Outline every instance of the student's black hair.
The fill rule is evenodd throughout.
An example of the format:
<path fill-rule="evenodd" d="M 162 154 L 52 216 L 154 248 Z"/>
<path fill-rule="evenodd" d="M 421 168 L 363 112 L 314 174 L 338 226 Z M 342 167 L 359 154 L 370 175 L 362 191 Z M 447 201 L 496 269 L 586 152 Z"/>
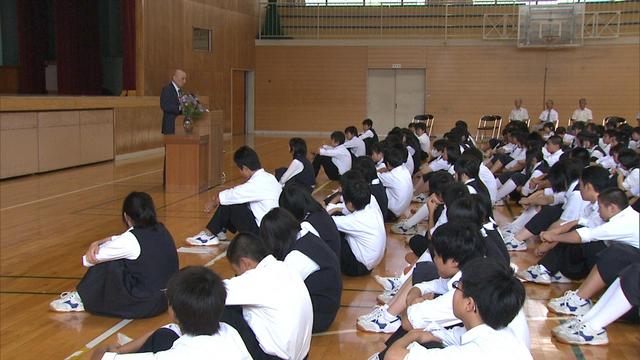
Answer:
<path fill-rule="evenodd" d="M 609 129 L 611 128 L 604 130 L 603 136 L 605 135 L 611 137 L 615 137 L 617 130 L 615 129 Z"/>
<path fill-rule="evenodd" d="M 587 166 L 582 172 L 581 177 L 582 182 L 586 184 L 591 184 L 594 188 L 595 191 L 599 193 L 608 188 L 612 186 L 609 177 L 609 172 L 601 166 Z"/>
<path fill-rule="evenodd" d="M 274 208 L 262 217 L 260 225 L 260 238 L 273 256 L 277 259 L 283 261 L 285 257 L 291 250 L 296 240 L 297 234 L 300 230 L 300 226 L 298 220 L 289 212 L 285 209 L 281 208 Z"/>
<path fill-rule="evenodd" d="M 464 298 L 473 298 L 477 310 L 484 323 L 494 329 L 498 330 L 507 326 L 517 315 L 522 308 L 526 297 L 526 293 L 521 281 L 516 278 L 512 268 L 491 258 L 474 258 L 463 266 L 460 281 Z"/>
<path fill-rule="evenodd" d="M 596 134 L 597 130 L 597 124 L 593 123 L 588 123 L 586 126 L 585 130 L 588 132 Z"/>
<path fill-rule="evenodd" d="M 194 336 L 205 335 L 215 335 L 220 329 L 220 318 L 224 309 L 227 293 L 222 279 L 211 270 L 203 266 L 187 266 L 176 273 L 168 280 L 166 294 L 168 302 L 172 309 L 183 333 Z"/>
<path fill-rule="evenodd" d="M 640 127 L 634 127 L 632 131 L 632 133 L 635 133 L 640 134 Z"/>
<path fill-rule="evenodd" d="M 442 197 L 445 190 L 449 185 L 454 183 L 456 181 L 453 177 L 448 171 L 444 170 L 440 170 L 430 173 L 431 175 L 428 180 L 430 194 L 436 194 Z"/>
<path fill-rule="evenodd" d="M 555 125 L 555 124 L 551 122 L 547 122 L 543 124 L 543 129 L 548 129 L 553 130 Z"/>
<path fill-rule="evenodd" d="M 449 183 L 443 191 L 442 196 L 444 202 L 447 207 L 457 199 L 469 195 L 469 191 L 467 185 L 463 184 L 459 182 Z"/>
<path fill-rule="evenodd" d="M 470 155 L 466 155 L 465 151 L 460 157 L 454 164 L 454 169 L 457 175 L 459 176 L 463 174 L 470 178 L 478 178 L 481 161 L 478 160 L 477 157 Z"/>
<path fill-rule="evenodd" d="M 507 131 L 507 133 L 516 132 L 527 132 L 528 134 L 529 130 L 528 127 L 526 123 L 521 121 L 513 121 L 515 122 L 510 122 L 505 128 Z M 503 135 L 506 134 L 503 131 Z"/>
<path fill-rule="evenodd" d="M 449 142 L 460 143 L 463 141 L 463 135 L 464 135 L 460 129 L 454 128 L 453 127 L 446 135 L 446 137 Z"/>
<path fill-rule="evenodd" d="M 479 229 L 475 226 L 469 223 L 457 223 L 447 222 L 436 229 L 432 236 L 430 251 L 433 257 L 438 256 L 445 262 L 450 259 L 458 262 L 458 267 L 461 268 L 469 261 L 477 257 L 483 257 L 486 253 L 486 246 Z"/>
<path fill-rule="evenodd" d="M 351 203 L 356 210 L 361 210 L 365 208 L 370 202 L 371 195 L 371 191 L 369 185 L 363 180 L 361 181 L 350 181 L 342 187 L 342 192 L 345 203 Z"/>
<path fill-rule="evenodd" d="M 557 193 L 568 190 L 569 186 L 581 176 L 581 170 L 583 169 L 584 165 L 571 160 L 572 159 L 561 159 L 548 170 L 547 178 L 551 185 L 552 190 Z"/>
<path fill-rule="evenodd" d="M 134 226 L 140 228 L 151 227 L 157 225 L 156 210 L 153 201 L 150 195 L 144 192 L 130 192 L 124 200 L 122 209 L 123 219 L 126 225 L 126 220 L 123 218 L 125 213 L 131 220 Z"/>
<path fill-rule="evenodd" d="M 227 259 L 232 264 L 239 264 L 241 258 L 248 258 L 256 262 L 260 262 L 269 254 L 268 250 L 260 239 L 254 234 L 246 232 L 240 232 L 232 239 L 227 248 Z"/>
<path fill-rule="evenodd" d="M 241 169 L 244 166 L 253 171 L 257 170 L 261 168 L 261 164 L 258 156 L 256 152 L 251 147 L 247 146 L 242 146 L 234 152 L 233 160 L 237 167 Z"/>
<path fill-rule="evenodd" d="M 366 181 L 370 183 L 378 177 L 375 163 L 370 157 L 366 156 L 362 156 L 355 158 L 352 164 L 352 169 L 361 173 Z"/>
<path fill-rule="evenodd" d="M 416 123 L 410 122 L 407 126 L 408 129 L 415 128 Z"/>
<path fill-rule="evenodd" d="M 555 133 L 557 135 L 565 135 L 567 131 L 565 127 L 559 126 L 561 127 L 556 128 Z"/>
<path fill-rule="evenodd" d="M 526 158 L 525 167 L 528 171 L 533 172 L 533 168 L 537 162 L 544 161 L 544 156 L 542 152 L 542 148 L 540 147 L 528 147 L 526 153 Z"/>
<path fill-rule="evenodd" d="M 395 168 L 402 165 L 405 161 L 406 156 L 403 156 L 402 150 L 397 147 L 391 147 L 386 149 L 383 156 L 385 165 L 389 167 Z"/>
<path fill-rule="evenodd" d="M 339 131 L 334 131 L 330 136 L 330 137 L 332 140 L 340 145 L 344 143 L 345 141 L 345 134 Z"/>
<path fill-rule="evenodd" d="M 463 120 L 457 120 L 454 125 L 457 128 L 459 128 L 465 132 L 469 131 L 468 130 L 468 124 Z"/>
<path fill-rule="evenodd" d="M 367 125 L 370 129 L 373 125 L 373 121 L 371 119 L 367 118 L 362 121 L 362 125 Z"/>
<path fill-rule="evenodd" d="M 596 127 L 596 133 L 600 139 L 603 135 L 605 130 L 605 128 L 603 125 L 599 125 L 599 123 Z"/>
<path fill-rule="evenodd" d="M 385 140 L 383 140 L 377 143 L 373 143 L 370 145 L 372 153 L 380 153 L 384 154 L 384 152 L 388 147 L 388 142 Z"/>
<path fill-rule="evenodd" d="M 574 130 L 578 133 L 584 130 L 585 125 L 584 122 L 574 122 L 574 124 L 572 126 Z"/>
<path fill-rule="evenodd" d="M 613 156 L 616 154 L 620 154 L 620 152 L 627 148 L 627 145 L 625 144 L 620 143 L 613 146 L 612 146 L 609 152 L 609 155 Z"/>
<path fill-rule="evenodd" d="M 446 139 L 438 139 L 433 142 L 432 147 L 433 148 L 440 152 L 443 152 L 445 147 L 446 147 L 447 141 Z"/>
<path fill-rule="evenodd" d="M 588 150 L 584 148 L 580 147 L 576 147 L 578 148 L 574 148 L 569 152 L 568 153 L 568 157 L 574 161 L 572 162 L 577 162 L 581 165 L 582 169 L 590 164 L 590 155 Z"/>
<path fill-rule="evenodd" d="M 618 153 L 618 159 L 619 163 L 623 166 L 625 170 L 630 170 L 639 166 L 640 164 L 640 159 L 638 155 L 634 150 L 626 148 L 622 150 Z"/>
<path fill-rule="evenodd" d="M 629 137 L 628 134 L 622 131 L 617 131 L 614 137 L 619 144 L 625 144 L 625 148 L 629 141 Z"/>
<path fill-rule="evenodd" d="M 535 131 L 528 134 L 527 139 L 525 144 L 526 148 L 539 147 L 540 147 L 544 146 L 545 142 L 544 137 L 543 139 L 542 135 L 538 132 L 535 132 Z"/>
<path fill-rule="evenodd" d="M 460 143 L 456 142 L 447 141 L 446 145 L 444 149 L 446 150 L 447 154 L 447 162 L 451 165 L 455 164 L 458 160 L 461 154 L 460 149 Z"/>
<path fill-rule="evenodd" d="M 518 131 L 511 134 L 512 137 L 515 138 L 518 143 L 523 146 L 526 146 L 527 142 L 528 132 L 520 131 Z"/>
<path fill-rule="evenodd" d="M 550 136 L 547 140 L 547 143 L 550 143 L 554 145 L 561 146 L 562 146 L 563 142 L 563 138 L 557 135 L 552 135 L 554 136 Z"/>
<path fill-rule="evenodd" d="M 630 205 L 629 204 L 628 199 L 625 193 L 620 189 L 616 187 L 612 187 L 601 192 L 598 197 L 598 201 L 606 206 L 613 204 L 617 206 L 621 210 L 623 210 Z"/>
<path fill-rule="evenodd" d="M 424 132 L 426 132 L 426 124 L 421 122 L 417 122 L 419 123 L 416 123 L 414 127 L 415 127 L 416 130 L 419 129 L 423 131 Z"/>
<path fill-rule="evenodd" d="M 356 127 L 354 126 L 350 126 L 346 128 L 345 129 L 344 133 L 346 134 L 348 133 L 354 136 L 356 136 L 358 135 L 358 131 Z"/>
<path fill-rule="evenodd" d="M 402 129 L 401 132 L 403 140 L 403 144 L 406 146 L 409 146 L 413 148 L 415 152 L 417 152 L 421 151 L 420 145 L 419 141 L 417 137 L 411 130 L 407 129 Z"/>
<path fill-rule="evenodd" d="M 483 223 L 482 213 L 478 213 L 474 199 L 469 195 L 454 200 L 446 210 L 447 221 L 454 223 L 471 223 L 479 230 Z"/>
<path fill-rule="evenodd" d="M 306 156 L 307 154 L 307 147 L 306 143 L 304 139 L 298 137 L 294 137 L 289 140 L 289 146 L 291 150 L 293 156 Z"/>
<path fill-rule="evenodd" d="M 388 132 L 386 140 L 390 140 L 388 139 L 390 136 L 394 136 L 398 137 L 398 141 L 401 143 L 402 136 L 401 133 L 401 128 L 396 126 L 396 127 L 393 128 Z"/>
<path fill-rule="evenodd" d="M 298 221 L 302 221 L 308 214 L 326 210 L 314 199 L 305 186 L 299 184 L 293 183 L 285 186 L 282 191 L 279 198 L 279 206 L 289 211 Z"/>
<path fill-rule="evenodd" d="M 482 163 L 483 159 L 483 155 L 482 151 L 475 147 L 468 147 L 470 148 L 466 149 L 463 155 L 467 156 L 471 156 L 476 158 L 476 159 Z"/>
<path fill-rule="evenodd" d="M 343 174 L 340 178 L 340 183 L 341 187 L 349 186 L 348 185 L 349 183 L 358 182 L 366 182 L 364 176 L 361 172 L 354 169 L 351 169 Z"/>
<path fill-rule="evenodd" d="M 584 143 L 586 140 L 590 144 L 589 148 L 598 145 L 598 136 L 595 134 L 590 132 L 584 131 L 577 135 L 579 140 L 581 143 L 582 147 L 586 147 Z"/>

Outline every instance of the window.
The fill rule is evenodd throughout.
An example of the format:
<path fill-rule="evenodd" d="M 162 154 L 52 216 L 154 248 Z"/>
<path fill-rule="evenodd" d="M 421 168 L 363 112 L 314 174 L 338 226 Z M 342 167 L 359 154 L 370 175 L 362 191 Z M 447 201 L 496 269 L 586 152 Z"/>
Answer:
<path fill-rule="evenodd" d="M 194 26 L 193 31 L 192 42 L 193 50 L 195 51 L 212 52 L 212 45 L 211 40 L 212 30 L 208 29 L 200 28 L 195 28 Z"/>

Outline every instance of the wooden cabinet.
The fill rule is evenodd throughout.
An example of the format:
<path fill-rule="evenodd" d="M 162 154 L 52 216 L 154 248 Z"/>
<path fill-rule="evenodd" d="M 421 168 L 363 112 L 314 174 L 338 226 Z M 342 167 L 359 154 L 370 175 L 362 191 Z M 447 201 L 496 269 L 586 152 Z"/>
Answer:
<path fill-rule="evenodd" d="M 165 136 L 166 171 L 165 176 L 166 181 L 165 188 L 166 192 L 177 192 L 196 193 L 204 190 L 208 188 L 208 183 L 209 153 L 208 149 L 209 143 L 209 135 L 204 135 L 195 134 L 191 135 L 169 135 Z"/>

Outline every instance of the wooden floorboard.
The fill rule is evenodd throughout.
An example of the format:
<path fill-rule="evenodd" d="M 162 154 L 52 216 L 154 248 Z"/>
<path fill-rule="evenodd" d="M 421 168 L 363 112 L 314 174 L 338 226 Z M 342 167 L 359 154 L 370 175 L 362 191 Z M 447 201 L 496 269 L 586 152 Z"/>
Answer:
<path fill-rule="evenodd" d="M 123 231 L 121 219 L 121 202 L 128 193 L 135 190 L 148 192 L 153 196 L 160 219 L 173 234 L 177 248 L 187 246 L 184 239 L 196 232 L 206 224 L 210 215 L 201 212 L 205 202 L 218 188 L 194 195 L 164 193 L 162 186 L 162 156 L 147 157 L 105 163 L 7 180 L 0 182 L 0 359 L 19 359 L 64 358 L 80 350 L 79 358 L 88 358 L 87 344 L 115 326 L 122 326 L 121 320 L 86 314 L 57 314 L 48 311 L 47 304 L 61 292 L 72 289 L 84 272 L 80 259 L 90 242 Z M 619 323 L 612 324 L 608 329 L 611 345 L 599 347 L 571 347 L 551 340 L 550 331 L 562 318 L 548 313 L 545 306 L 547 300 L 576 285 L 558 285 L 546 286 L 526 284 L 527 298 L 525 309 L 531 331 L 532 353 L 535 359 L 637 359 L 637 350 L 640 346 L 639 326 Z M 372 310 L 380 290 L 372 276 L 357 278 L 345 278 L 341 306 L 336 320 L 327 333 L 313 336 L 310 359 L 365 359 L 374 352 L 381 350 L 388 335 L 363 333 L 355 330 L 355 318 Z M 240 182 L 238 170 L 232 165 L 232 150 L 247 143 L 258 151 L 264 167 L 269 171 L 289 163 L 288 139 L 284 137 L 240 137 L 225 141 L 224 168 L 227 178 L 226 187 Z M 404 265 L 404 255 L 407 250 L 402 236 L 389 234 L 386 254 L 382 263 L 375 269 L 374 274 L 389 275 L 397 274 Z M 168 322 L 167 314 L 150 319 L 134 320 L 117 331 L 133 338 Z M 226 245 L 222 245 L 209 254 L 179 254 L 181 266 L 207 264 L 224 252 Z M 531 251 L 513 255 L 513 262 L 521 268 L 536 262 L 535 255 Z M 210 266 L 223 277 L 231 277 L 233 273 L 226 259 L 222 257 Z M 331 192 L 338 185 L 321 176 L 315 196 L 319 198 Z M 507 222 L 511 217 L 506 208 L 496 208 L 497 222 Z M 317 147 L 324 139 L 308 139 L 310 149 Z M 115 334 L 103 340 L 103 344 L 115 341 Z"/>

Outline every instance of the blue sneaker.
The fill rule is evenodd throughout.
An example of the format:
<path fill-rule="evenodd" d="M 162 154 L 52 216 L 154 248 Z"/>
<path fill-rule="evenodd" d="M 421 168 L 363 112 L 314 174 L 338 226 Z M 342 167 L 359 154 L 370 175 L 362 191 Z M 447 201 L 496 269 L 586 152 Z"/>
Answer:
<path fill-rule="evenodd" d="M 210 233 L 206 231 L 202 231 L 196 235 L 192 237 L 188 237 L 185 241 L 189 244 L 197 246 L 210 246 L 219 244 L 219 240 L 217 236 Z"/>
<path fill-rule="evenodd" d="M 357 322 L 357 327 L 360 331 L 379 333 L 395 333 L 401 325 L 401 320 L 400 316 L 395 316 L 388 313 L 386 307 L 380 307 L 375 309 L 371 314 L 364 315 L 359 318 Z"/>
<path fill-rule="evenodd" d="M 57 312 L 80 312 L 85 311 L 82 301 L 77 291 L 72 291 L 68 292 L 64 292 L 60 295 L 60 299 L 53 300 L 49 305 L 50 310 Z"/>
<path fill-rule="evenodd" d="M 561 329 L 554 333 L 555 337 L 561 342 L 574 345 L 605 345 L 609 343 L 606 329 L 593 329 L 588 322 L 585 323 L 580 323 L 578 326 Z"/>

